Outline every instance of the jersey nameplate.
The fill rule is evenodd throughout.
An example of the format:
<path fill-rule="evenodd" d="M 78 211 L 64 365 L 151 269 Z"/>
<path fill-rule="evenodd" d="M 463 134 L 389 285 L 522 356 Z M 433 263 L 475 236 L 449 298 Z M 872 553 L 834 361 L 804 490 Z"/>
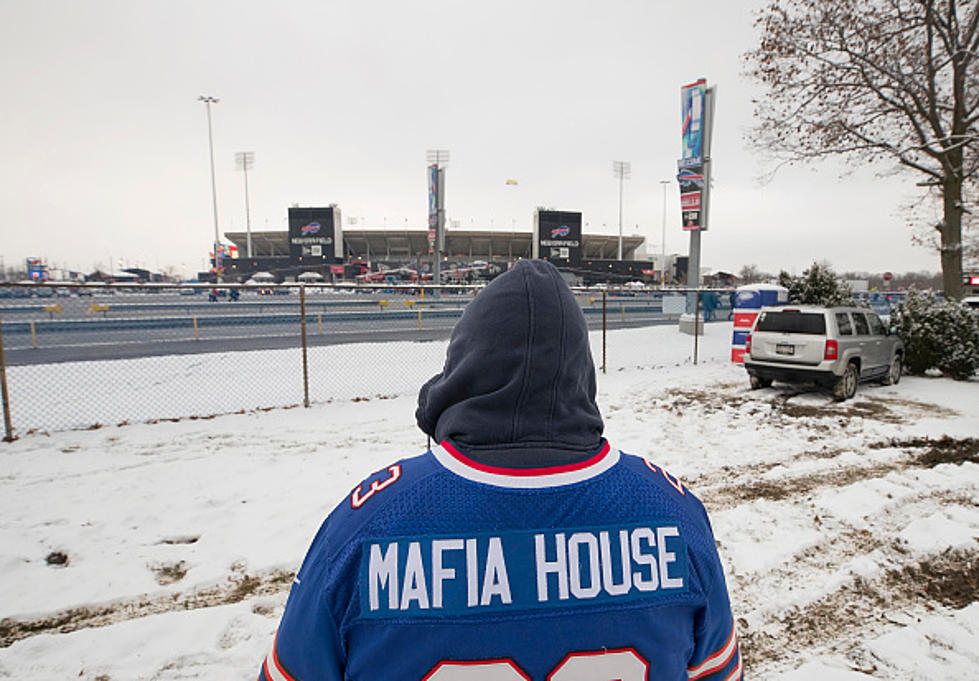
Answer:
<path fill-rule="evenodd" d="M 363 543 L 360 588 L 362 616 L 377 618 L 461 615 L 481 611 L 504 611 L 600 604 L 666 596 L 687 591 L 687 563 L 685 542 L 676 522 L 659 524 L 470 535 L 375 538 Z"/>

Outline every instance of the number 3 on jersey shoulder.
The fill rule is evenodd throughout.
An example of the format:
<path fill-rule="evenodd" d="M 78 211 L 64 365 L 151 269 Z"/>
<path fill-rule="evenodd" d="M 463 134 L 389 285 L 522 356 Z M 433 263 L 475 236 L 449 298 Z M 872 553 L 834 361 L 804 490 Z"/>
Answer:
<path fill-rule="evenodd" d="M 569 653 L 547 677 L 548 681 L 648 681 L 649 664 L 634 649 L 628 649 Z M 532 681 L 531 677 L 518 667 L 511 659 L 485 661 L 442 661 L 421 681 Z"/>
<path fill-rule="evenodd" d="M 401 465 L 392 465 L 387 470 L 389 477 L 383 480 L 375 480 L 371 482 L 368 489 L 365 493 L 361 494 L 362 484 L 353 490 L 350 499 L 352 509 L 359 509 L 369 499 L 376 493 L 386 488 L 398 480 L 401 476 Z"/>

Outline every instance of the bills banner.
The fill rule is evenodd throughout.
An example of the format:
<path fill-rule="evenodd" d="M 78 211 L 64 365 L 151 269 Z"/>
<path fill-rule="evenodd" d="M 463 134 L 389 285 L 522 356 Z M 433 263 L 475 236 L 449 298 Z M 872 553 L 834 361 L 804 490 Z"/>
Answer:
<path fill-rule="evenodd" d="M 705 211 L 708 191 L 705 180 L 705 155 L 709 155 L 709 150 L 705 148 L 705 140 L 707 120 L 706 107 L 706 78 L 681 87 L 681 129 L 682 151 L 681 158 L 678 162 L 678 171 L 677 179 L 680 191 L 682 224 L 683 231 L 698 231 L 706 229 Z"/>
<path fill-rule="evenodd" d="M 428 214 L 429 236 L 429 254 L 434 253 L 437 236 L 438 222 L 438 174 L 439 170 L 438 166 L 433 164 L 427 167 L 428 185 Z"/>
<path fill-rule="evenodd" d="M 704 177 L 699 168 L 686 168 L 680 170 L 677 176 L 680 190 L 682 224 L 684 231 L 692 231 L 701 229 L 702 201 L 705 183 Z"/>
<path fill-rule="evenodd" d="M 703 166 L 703 151 L 702 147 L 703 139 L 706 80 L 700 79 L 694 83 L 681 87 L 682 147 L 682 154 L 680 162 L 681 167 Z"/>

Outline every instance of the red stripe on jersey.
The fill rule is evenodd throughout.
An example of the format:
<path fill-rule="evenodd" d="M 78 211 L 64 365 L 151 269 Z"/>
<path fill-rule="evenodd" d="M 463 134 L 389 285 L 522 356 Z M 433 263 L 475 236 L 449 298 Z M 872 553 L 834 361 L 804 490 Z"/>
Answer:
<path fill-rule="evenodd" d="M 588 468 L 600 462 L 610 451 L 610 444 L 606 440 L 597 454 L 581 462 L 567 465 L 527 469 L 517 468 L 496 467 L 477 462 L 466 456 L 458 450 L 447 440 L 443 440 L 440 444 L 451 456 L 464 465 L 482 472 L 499 475 L 522 477 L 543 476 L 580 471 Z"/>
<path fill-rule="evenodd" d="M 298 681 L 294 676 L 287 671 L 279 659 L 277 648 L 277 643 L 278 631 L 277 631 L 274 639 L 273 646 L 270 657 L 276 671 L 287 681 Z M 270 679 L 275 678 L 266 671 L 266 674 Z M 269 660 L 267 657 L 266 664 L 268 664 Z"/>
<path fill-rule="evenodd" d="M 687 670 L 689 681 L 694 681 L 709 675 L 728 665 L 735 653 L 738 653 L 739 647 L 735 637 L 735 629 L 733 621 L 730 635 L 723 646 L 697 666 Z"/>

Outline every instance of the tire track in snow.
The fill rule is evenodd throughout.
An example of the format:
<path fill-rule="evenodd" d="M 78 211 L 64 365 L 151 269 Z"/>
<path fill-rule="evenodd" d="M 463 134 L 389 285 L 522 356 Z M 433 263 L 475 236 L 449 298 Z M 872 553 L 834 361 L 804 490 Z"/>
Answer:
<path fill-rule="evenodd" d="M 0 621 L 0 648 L 5 648 L 20 640 L 43 633 L 66 633 L 85 628 L 107 626 L 124 621 L 158 614 L 233 604 L 249 598 L 272 595 L 288 589 L 296 573 L 285 569 L 253 574 L 237 574 L 230 577 L 227 582 L 192 590 L 187 592 L 150 596 L 75 607 L 30 619 L 6 618 Z"/>

